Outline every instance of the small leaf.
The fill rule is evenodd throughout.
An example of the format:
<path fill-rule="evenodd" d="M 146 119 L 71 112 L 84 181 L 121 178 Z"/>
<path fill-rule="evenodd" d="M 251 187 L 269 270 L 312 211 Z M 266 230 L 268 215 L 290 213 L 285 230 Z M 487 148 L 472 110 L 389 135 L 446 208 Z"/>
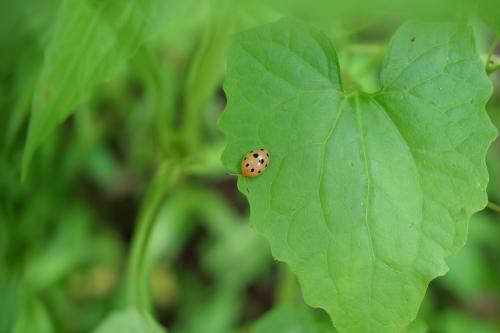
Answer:
<path fill-rule="evenodd" d="M 151 318 L 148 314 L 142 313 L 132 307 L 126 310 L 116 311 L 110 314 L 98 327 L 93 333 L 113 333 L 117 332 L 132 333 L 165 333 L 166 331 Z"/>
<path fill-rule="evenodd" d="M 258 320 L 252 333 L 267 333 L 271 332 L 288 333 L 332 333 L 336 331 L 332 328 L 326 328 L 315 320 L 311 313 L 305 308 L 297 306 L 282 305 L 271 310 Z"/>
<path fill-rule="evenodd" d="M 343 91 L 336 54 L 331 44 L 324 35 L 303 24 L 288 19 L 239 34 L 230 50 L 225 85 L 228 103 L 219 125 L 229 141 L 222 158 L 226 168 L 236 171 L 244 153 L 259 146 L 270 150 L 271 164 L 265 173 L 253 179 L 238 178 L 238 186 L 249 198 L 252 225 L 270 241 L 274 257 L 289 264 L 298 277 L 307 304 L 326 309 L 339 332 L 399 332 L 414 319 L 429 282 L 448 271 L 444 258 L 456 252 L 465 242 L 468 221 L 471 214 L 485 207 L 488 176 L 485 164 L 486 152 L 496 133 L 483 108 L 491 93 L 491 86 L 477 53 L 471 28 L 463 24 L 410 22 L 400 28 L 391 41 L 381 74 L 382 89 L 376 94 Z"/>
<path fill-rule="evenodd" d="M 118 70 L 140 45 L 144 40 L 152 38 L 156 22 L 162 18 L 158 16 L 158 7 L 162 5 L 160 0 L 128 0 L 124 1 L 64 0 L 59 10 L 52 39 L 45 52 L 45 58 L 40 77 L 35 91 L 31 117 L 23 160 L 23 178 L 25 178 L 34 152 L 50 133 L 72 113 L 82 103 L 88 99 L 93 88 Z"/>

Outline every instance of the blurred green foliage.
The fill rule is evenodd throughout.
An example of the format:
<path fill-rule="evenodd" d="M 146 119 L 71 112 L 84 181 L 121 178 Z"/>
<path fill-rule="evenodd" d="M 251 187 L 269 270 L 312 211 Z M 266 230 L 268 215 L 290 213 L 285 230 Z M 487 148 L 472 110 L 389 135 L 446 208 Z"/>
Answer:
<path fill-rule="evenodd" d="M 227 174 L 218 160 L 224 143 L 215 123 L 226 102 L 220 85 L 224 76 L 226 50 L 235 32 L 290 15 L 318 26 L 333 39 L 341 60 L 343 81 L 371 92 L 378 88 L 377 74 L 388 38 L 402 21 L 415 16 L 437 19 L 469 19 L 475 26 L 479 47 L 485 59 L 493 39 L 498 5 L 487 3 L 479 10 L 472 3 L 459 5 L 454 1 L 283 1 L 239 2 L 226 0 L 144 1 L 46 0 L 0 1 L 0 267 L 0 332 L 93 332 L 114 332 L 116 325 L 156 327 L 151 317 L 173 332 L 219 333 L 224 332 L 261 332 L 267 324 L 276 332 L 312 321 L 328 325 L 325 313 L 305 307 L 293 277 L 271 258 L 266 242 L 247 225 L 248 206 L 236 189 L 235 177 Z M 406 332 L 498 332 L 500 312 L 500 214 L 488 209 L 471 220 L 469 242 L 450 263 L 450 274 L 433 282 L 416 321 Z M 492 201 L 500 202 L 500 144 L 495 142 L 488 157 L 491 182 L 488 191 Z M 491 74 L 495 89 L 488 108 L 496 127 L 500 125 L 500 83 L 498 71 Z M 303 311 L 296 321 L 282 322 L 280 311 Z M 135 252 L 140 269 L 136 280 L 129 277 Z M 271 309 L 281 303 L 292 304 L 292 310 Z M 141 311 L 123 309 L 138 303 L 145 305 Z M 499 61 L 496 50 L 490 60 Z M 483 24 L 477 13 L 481 14 L 488 25 Z M 23 157 L 25 178 L 22 182 Z"/>

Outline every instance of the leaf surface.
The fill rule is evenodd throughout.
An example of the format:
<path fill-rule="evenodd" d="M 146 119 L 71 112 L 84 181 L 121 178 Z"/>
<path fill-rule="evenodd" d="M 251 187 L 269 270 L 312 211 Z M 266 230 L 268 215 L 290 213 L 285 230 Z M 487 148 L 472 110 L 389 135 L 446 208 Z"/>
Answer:
<path fill-rule="evenodd" d="M 471 214 L 485 207 L 488 176 L 485 164 L 485 154 L 496 133 L 483 108 L 491 93 L 491 86 L 477 53 L 471 27 L 457 23 L 427 23 L 412 21 L 401 26 L 391 41 L 380 77 L 383 88 L 376 94 L 343 91 L 335 49 L 323 34 L 301 23 L 290 20 L 282 20 L 238 35 L 230 49 L 225 87 L 228 103 L 219 124 L 228 142 L 222 158 L 226 167 L 236 172 L 244 153 L 262 146 L 271 152 L 271 164 L 264 174 L 252 179 L 239 177 L 238 186 L 247 195 L 251 209 L 251 224 L 269 240 L 275 257 L 289 264 L 298 277 L 307 304 L 326 309 L 339 332 L 399 332 L 414 319 L 429 282 L 448 270 L 444 258 L 455 253 L 465 242 L 468 221 Z"/>

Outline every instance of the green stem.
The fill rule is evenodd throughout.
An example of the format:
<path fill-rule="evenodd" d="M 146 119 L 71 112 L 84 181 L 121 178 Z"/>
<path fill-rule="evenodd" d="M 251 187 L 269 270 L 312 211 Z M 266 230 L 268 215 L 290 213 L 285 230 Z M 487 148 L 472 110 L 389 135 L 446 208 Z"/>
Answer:
<path fill-rule="evenodd" d="M 347 51 L 352 53 L 371 54 L 384 54 L 386 47 L 387 43 L 375 44 L 356 44 L 354 43 L 347 46 L 346 47 Z"/>
<path fill-rule="evenodd" d="M 150 47 L 143 47 L 137 57 L 137 68 L 141 68 L 140 72 L 143 78 L 146 87 L 147 99 L 151 104 L 149 106 L 154 112 L 154 126 L 157 141 L 161 148 L 164 155 L 171 156 L 176 153 L 174 140 L 176 135 L 175 116 L 176 107 L 175 106 L 175 92 L 174 83 L 177 78 L 174 72 L 168 62 L 164 61 L 157 55 L 156 50 Z"/>
<path fill-rule="evenodd" d="M 486 60 L 485 68 L 488 75 L 494 72 L 500 68 L 500 64 L 495 64 L 495 62 L 493 59 L 495 55 L 495 51 L 499 41 L 497 37 L 492 43 L 489 50 L 487 55 Z"/>
<path fill-rule="evenodd" d="M 491 66 L 487 66 L 486 71 L 488 75 L 489 75 L 497 71 L 498 70 L 500 70 L 500 64 L 498 64 Z"/>
<path fill-rule="evenodd" d="M 488 201 L 487 206 L 490 209 L 498 213 L 500 213 L 500 205 L 497 204 L 490 201 Z"/>
<path fill-rule="evenodd" d="M 499 40 L 500 39 L 496 38 L 495 39 L 492 43 L 488 51 L 486 61 L 487 66 L 488 64 L 495 52 L 497 46 L 499 42 Z"/>
<path fill-rule="evenodd" d="M 158 169 L 154 178 L 148 190 L 140 212 L 136 231 L 134 232 L 131 249 L 131 254 L 129 258 L 126 292 L 128 305 L 134 306 L 143 311 L 147 311 L 149 306 L 148 274 L 146 262 L 148 245 L 157 215 L 165 194 L 178 177 L 179 173 L 179 168 L 175 165 L 163 163 Z"/>
<path fill-rule="evenodd" d="M 297 280 L 294 274 L 290 268 L 288 264 L 280 264 L 280 275 L 279 282 L 277 290 L 275 297 L 275 304 L 296 304 L 300 301 L 301 295 L 300 288 Z"/>

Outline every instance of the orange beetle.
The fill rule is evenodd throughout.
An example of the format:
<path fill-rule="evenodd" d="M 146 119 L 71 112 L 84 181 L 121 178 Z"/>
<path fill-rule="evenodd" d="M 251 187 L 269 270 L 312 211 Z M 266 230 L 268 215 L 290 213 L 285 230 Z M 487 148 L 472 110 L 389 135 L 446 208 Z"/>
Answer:
<path fill-rule="evenodd" d="M 255 149 L 249 152 L 243 159 L 241 165 L 241 172 L 243 176 L 248 177 L 255 177 L 261 174 L 268 167 L 270 160 L 270 156 L 268 151 L 263 148 Z"/>

